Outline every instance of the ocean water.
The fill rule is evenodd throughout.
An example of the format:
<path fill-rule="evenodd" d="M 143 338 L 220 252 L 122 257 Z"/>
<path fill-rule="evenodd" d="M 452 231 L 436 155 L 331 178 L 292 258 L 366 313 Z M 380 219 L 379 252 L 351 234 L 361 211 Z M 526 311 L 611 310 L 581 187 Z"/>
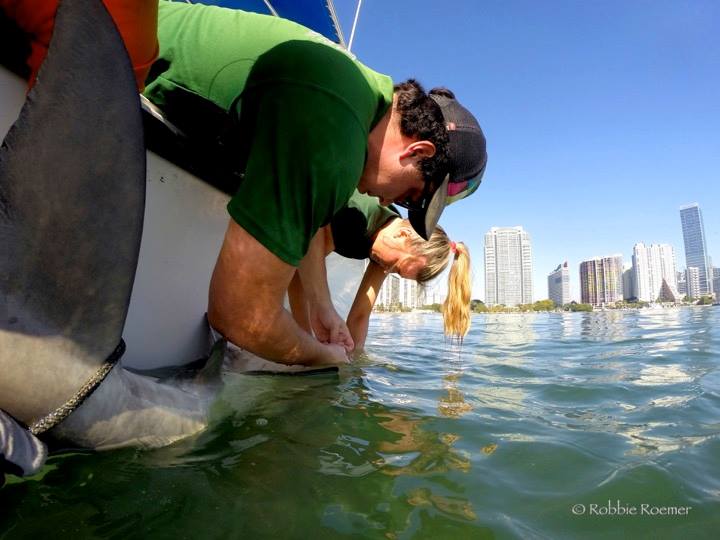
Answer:
<path fill-rule="evenodd" d="M 296 539 L 671 538 L 718 538 L 720 534 L 720 307 L 615 312 L 476 315 L 462 348 L 444 340 L 438 314 L 377 314 L 371 323 L 368 357 L 339 373 L 300 377 L 232 375 L 214 408 L 212 427 L 198 436 L 158 451 L 123 450 L 101 453 L 69 453 L 52 457 L 40 475 L 28 480 L 14 480 L 0 490 L 0 538 L 201 538 Z"/>

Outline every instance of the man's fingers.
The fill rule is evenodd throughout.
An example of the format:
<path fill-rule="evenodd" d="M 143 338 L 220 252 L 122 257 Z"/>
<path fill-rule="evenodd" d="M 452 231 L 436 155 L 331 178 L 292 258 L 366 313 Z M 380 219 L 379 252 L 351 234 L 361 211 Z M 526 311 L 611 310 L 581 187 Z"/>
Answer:
<path fill-rule="evenodd" d="M 325 342 L 329 341 L 329 334 L 322 323 L 317 319 L 312 322 L 311 325 L 316 338 L 318 341 Z"/>
<path fill-rule="evenodd" d="M 327 345 L 332 352 L 333 359 L 332 362 L 334 364 L 349 364 L 350 360 L 342 346 L 337 344 L 330 344 Z"/>
<path fill-rule="evenodd" d="M 340 332 L 340 328 L 337 326 L 333 326 L 330 330 L 330 342 L 333 343 L 342 343 L 342 338 Z"/>

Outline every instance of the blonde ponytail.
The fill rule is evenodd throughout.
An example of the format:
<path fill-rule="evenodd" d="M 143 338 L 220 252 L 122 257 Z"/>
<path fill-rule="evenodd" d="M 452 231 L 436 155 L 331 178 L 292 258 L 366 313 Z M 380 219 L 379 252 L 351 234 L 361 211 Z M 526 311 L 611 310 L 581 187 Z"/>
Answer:
<path fill-rule="evenodd" d="M 443 228 L 438 225 L 427 242 L 418 236 L 412 240 L 411 249 L 414 255 L 425 259 L 425 265 L 419 273 L 416 279 L 420 284 L 424 284 L 438 275 L 447 267 L 448 262 L 452 258 L 452 264 L 448 280 L 448 294 L 443 305 L 444 330 L 446 335 L 461 341 L 468 331 L 470 326 L 471 272 L 470 256 L 468 248 L 462 243 L 451 242 Z"/>
<path fill-rule="evenodd" d="M 470 320 L 471 287 L 470 256 L 467 247 L 462 243 L 456 243 L 454 251 L 454 259 L 450 271 L 448 281 L 448 294 L 443 305 L 444 335 L 459 339 L 460 343 L 469 330 Z"/>

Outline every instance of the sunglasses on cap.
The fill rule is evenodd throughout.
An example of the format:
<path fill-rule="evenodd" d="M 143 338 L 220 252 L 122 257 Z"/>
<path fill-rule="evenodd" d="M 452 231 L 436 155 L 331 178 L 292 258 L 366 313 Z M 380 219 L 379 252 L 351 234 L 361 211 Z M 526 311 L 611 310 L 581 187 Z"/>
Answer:
<path fill-rule="evenodd" d="M 480 184 L 485 171 L 484 164 L 482 168 L 473 178 L 451 182 L 449 172 L 438 187 L 433 189 L 431 180 L 425 179 L 423 192 L 420 198 L 414 201 L 409 199 L 402 201 L 397 201 L 396 204 L 408 210 L 408 218 L 415 231 L 427 241 L 436 227 L 445 206 L 472 194 Z"/>

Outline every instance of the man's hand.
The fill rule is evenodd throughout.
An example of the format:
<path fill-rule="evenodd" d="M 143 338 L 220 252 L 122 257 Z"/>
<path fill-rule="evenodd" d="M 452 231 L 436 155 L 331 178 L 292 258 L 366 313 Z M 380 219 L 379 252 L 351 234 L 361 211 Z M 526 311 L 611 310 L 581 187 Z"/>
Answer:
<path fill-rule="evenodd" d="M 354 349 L 354 343 L 349 330 L 346 324 L 338 314 L 334 308 L 331 306 L 311 306 L 311 324 L 316 337 L 320 341 L 325 343 L 342 345 L 345 351 L 349 352 Z"/>
<path fill-rule="evenodd" d="M 323 344 L 324 354 L 308 364 L 315 366 L 322 365 L 326 365 L 330 366 L 335 365 L 342 365 L 349 364 L 350 360 L 345 349 L 341 344 Z"/>
<path fill-rule="evenodd" d="M 333 348 L 321 343 L 297 325 L 290 314 L 283 307 L 283 299 L 296 268 L 281 260 L 231 219 L 211 280 L 209 293 L 208 320 L 213 327 L 231 342 L 263 358 L 288 364 L 310 364 L 324 362 L 328 364 L 347 363 L 343 346 L 337 344 Z"/>
<path fill-rule="evenodd" d="M 354 348 L 353 340 L 346 324 L 334 309 L 327 282 L 327 277 L 325 265 L 326 247 L 326 237 L 329 233 L 329 229 L 320 229 L 311 240 L 308 251 L 302 260 L 298 269 L 299 276 L 310 311 L 310 322 L 316 338 L 321 342 L 328 343 L 341 344 L 348 352 Z"/>

